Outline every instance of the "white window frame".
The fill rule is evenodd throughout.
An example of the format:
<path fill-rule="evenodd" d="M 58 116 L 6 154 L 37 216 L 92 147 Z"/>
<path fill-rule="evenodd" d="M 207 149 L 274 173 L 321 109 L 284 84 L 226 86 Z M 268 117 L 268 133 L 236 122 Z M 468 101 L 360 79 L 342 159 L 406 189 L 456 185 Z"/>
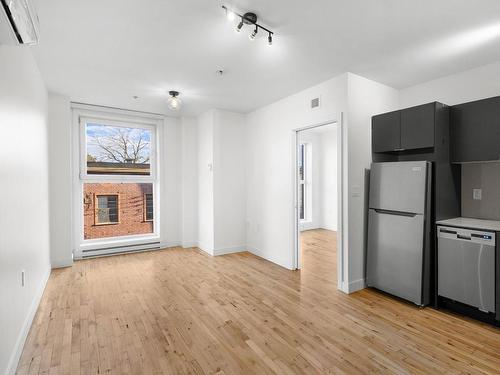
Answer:
<path fill-rule="evenodd" d="M 302 202 L 304 217 L 302 218 L 298 217 L 302 223 L 308 220 L 307 214 L 308 212 L 307 192 L 308 194 L 307 178 L 307 174 L 308 170 L 307 166 L 307 162 L 308 142 L 301 142 L 299 145 L 299 151 L 298 149 L 299 154 L 302 158 L 302 167 L 303 171 L 302 175 L 303 179 L 298 179 L 299 191 L 300 193 L 300 187 L 302 186 L 303 197 L 302 198 Z M 301 207 L 299 207 L 299 216 L 301 211 Z M 298 174 L 300 178 L 300 170 Z"/>
<path fill-rule="evenodd" d="M 74 253 L 75 258 L 82 258 L 84 250 L 95 250 L 107 247 L 124 247 L 144 243 L 161 242 L 160 223 L 160 169 L 161 151 L 159 145 L 162 138 L 162 129 L 164 122 L 164 117 L 160 115 L 95 106 L 79 104 L 72 104 L 73 140 L 73 184 L 74 204 L 73 209 L 74 227 L 73 231 Z M 153 223 L 153 233 L 92 239 L 84 239 L 84 211 L 82 202 L 83 196 L 83 184 L 88 183 L 107 183 L 150 183 L 153 187 L 153 200 L 154 204 Z M 105 125 L 149 129 L 151 133 L 150 168 L 150 175 L 106 175 L 88 174 L 86 160 L 87 154 L 85 126 L 87 122 Z"/>

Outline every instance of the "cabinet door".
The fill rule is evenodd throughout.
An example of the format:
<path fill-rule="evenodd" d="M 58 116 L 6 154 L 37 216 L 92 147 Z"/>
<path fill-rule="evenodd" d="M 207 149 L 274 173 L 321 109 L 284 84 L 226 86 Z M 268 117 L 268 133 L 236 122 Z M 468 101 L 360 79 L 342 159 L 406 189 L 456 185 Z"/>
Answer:
<path fill-rule="evenodd" d="M 372 118 L 372 152 L 382 152 L 395 151 L 401 148 L 400 117 L 400 111 L 396 111 L 374 116 Z"/>
<path fill-rule="evenodd" d="M 496 97 L 483 100 L 458 105 L 451 108 L 451 136 L 452 162 L 488 161 L 500 159 L 500 97 Z"/>
<path fill-rule="evenodd" d="M 409 150 L 412 149 L 416 149 L 434 147 L 435 123 L 435 102 L 402 110 L 401 113 L 401 148 Z"/>

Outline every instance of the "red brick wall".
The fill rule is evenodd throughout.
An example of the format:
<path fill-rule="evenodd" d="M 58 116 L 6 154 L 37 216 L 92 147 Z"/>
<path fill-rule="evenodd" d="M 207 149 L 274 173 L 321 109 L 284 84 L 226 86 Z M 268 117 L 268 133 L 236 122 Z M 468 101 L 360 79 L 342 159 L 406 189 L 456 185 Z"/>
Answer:
<path fill-rule="evenodd" d="M 153 232 L 153 222 L 149 221 L 145 221 L 145 194 L 153 193 L 152 188 L 152 184 L 130 183 L 88 183 L 84 185 L 84 239 L 89 239 L 151 233 Z M 97 202 L 96 195 L 118 194 L 119 216 L 119 223 L 115 224 L 96 224 L 95 211 Z"/>

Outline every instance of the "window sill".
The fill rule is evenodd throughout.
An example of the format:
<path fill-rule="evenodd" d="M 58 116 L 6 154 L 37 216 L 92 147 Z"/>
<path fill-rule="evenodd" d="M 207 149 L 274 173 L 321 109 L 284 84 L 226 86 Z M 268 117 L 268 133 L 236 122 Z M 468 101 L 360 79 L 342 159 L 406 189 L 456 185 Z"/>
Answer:
<path fill-rule="evenodd" d="M 95 223 L 94 226 L 100 226 L 115 225 L 122 224 L 119 222 L 110 222 L 108 223 Z"/>

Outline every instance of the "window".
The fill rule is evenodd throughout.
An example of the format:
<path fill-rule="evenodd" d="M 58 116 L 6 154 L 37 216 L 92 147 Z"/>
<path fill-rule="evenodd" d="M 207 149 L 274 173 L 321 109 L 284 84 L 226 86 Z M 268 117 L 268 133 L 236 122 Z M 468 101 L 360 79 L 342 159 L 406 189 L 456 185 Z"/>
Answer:
<path fill-rule="evenodd" d="M 144 202 L 145 210 L 144 208 L 145 214 L 145 221 L 152 221 L 154 216 L 154 211 L 153 194 L 149 193 L 146 193 L 145 196 L 145 204 Z"/>
<path fill-rule="evenodd" d="M 305 220 L 306 216 L 306 144 L 303 143 L 299 145 L 298 160 L 298 173 L 299 177 L 298 186 L 298 196 L 299 218 L 301 220 Z"/>
<path fill-rule="evenodd" d="M 155 210 L 160 191 L 158 147 L 162 143 L 157 141 L 161 133 L 162 117 L 153 115 L 106 109 L 75 105 L 73 114 L 75 130 L 74 147 L 75 157 L 75 212 L 77 216 L 75 222 L 76 231 L 79 235 L 75 239 L 77 243 L 76 256 L 85 256 L 94 251 L 118 251 L 125 247 L 146 245 L 160 240 L 159 212 Z"/>
<path fill-rule="evenodd" d="M 151 155 L 151 130 L 143 128 L 135 128 L 124 126 L 117 126 L 105 125 L 88 121 L 85 125 L 86 167 L 86 173 L 89 175 L 142 175 L 149 176 L 151 173 L 150 165 Z"/>
<path fill-rule="evenodd" d="M 118 195 L 96 195 L 96 204 L 95 212 L 96 224 L 114 224 L 119 223 Z"/>

